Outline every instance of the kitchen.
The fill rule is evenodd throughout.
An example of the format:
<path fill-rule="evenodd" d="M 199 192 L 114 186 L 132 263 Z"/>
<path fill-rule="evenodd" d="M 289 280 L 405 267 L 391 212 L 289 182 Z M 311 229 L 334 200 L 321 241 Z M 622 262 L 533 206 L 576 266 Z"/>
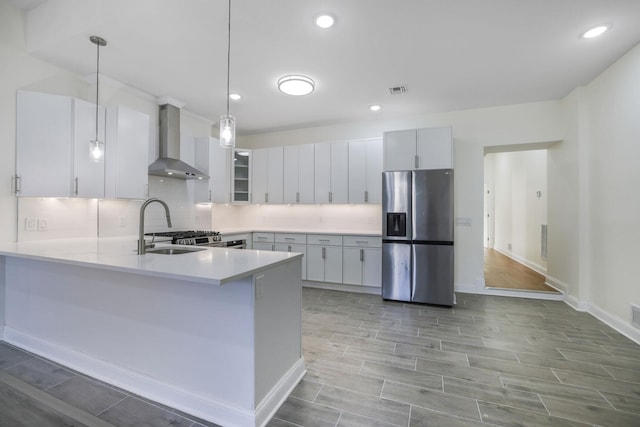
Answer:
<path fill-rule="evenodd" d="M 613 27 L 621 33 L 628 31 L 624 47 L 609 56 L 600 50 L 598 55 L 609 59 L 598 70 L 612 67 L 583 80 L 574 91 L 551 98 L 471 107 L 395 116 L 363 116 L 350 122 L 333 124 L 310 123 L 291 112 L 291 119 L 310 124 L 304 127 L 238 136 L 238 146 L 252 149 L 380 136 L 387 130 L 450 126 L 454 129 L 456 178 L 456 217 L 471 218 L 471 226 L 456 226 L 456 260 L 465 260 L 456 264 L 456 290 L 482 294 L 482 165 L 483 147 L 536 142 L 563 142 L 550 150 L 550 209 L 549 276 L 563 287 L 569 303 L 575 308 L 588 311 L 628 335 L 637 337 L 638 332 L 631 323 L 630 302 L 638 305 L 639 297 L 633 283 L 632 265 L 638 254 L 636 244 L 637 232 L 632 231 L 633 215 L 638 212 L 637 201 L 625 183 L 636 181 L 637 173 L 632 161 L 637 157 L 637 147 L 629 142 L 638 135 L 632 120 L 625 114 L 613 114 L 607 106 L 615 102 L 618 111 L 634 112 L 634 102 L 627 94 L 638 94 L 637 69 L 638 58 L 637 37 L 622 18 Z M 33 200 L 32 204 L 20 207 L 9 186 L 15 171 L 15 121 L 9 119 L 2 129 L 2 182 L 8 183 L 1 189 L 3 226 L 0 235 L 4 242 L 71 236 L 75 237 L 136 235 L 139 203 L 116 200 Z M 359 230 L 366 233 L 379 228 L 381 220 L 375 207 L 364 205 L 256 206 L 192 205 L 190 184 L 149 177 L 150 194 L 169 202 L 177 229 L 201 228 L 218 229 L 252 226 L 262 229 L 306 229 L 311 222 L 318 231 Z M 8 33 L 2 46 L 3 64 L 8 64 L 3 79 L 2 117 L 15 117 L 15 90 L 23 89 L 89 99 L 93 88 L 80 78 L 94 71 L 95 49 L 86 48 L 86 71 L 73 73 L 32 56 L 26 49 L 21 30 L 20 11 L 5 1 L 2 12 L 3 27 Z M 101 80 L 101 98 L 149 114 L 150 139 L 157 142 L 157 102 L 136 91 L 113 82 L 111 88 L 106 78 Z M 212 134 L 210 122 L 184 112 L 182 128 L 194 138 Z M 162 209 L 155 211 L 149 210 L 147 224 L 149 230 L 165 229 Z M 217 117 L 224 106 L 224 77 L 209 82 L 219 93 L 220 105 L 210 117 Z M 47 230 L 28 231 L 21 227 L 26 217 L 43 219 Z M 109 50 L 114 51 L 114 40 L 102 52 L 102 66 L 107 69 Z M 149 162 L 158 158 L 157 143 L 149 144 Z M 613 160 L 621 167 L 616 171 L 608 171 L 607 164 Z M 168 85 L 156 95 L 175 95 Z M 613 232 L 605 236 L 600 232 L 604 227 Z M 583 30 L 582 26 L 571 30 L 572 35 Z M 239 109 L 241 104 L 232 104 L 230 110 Z M 224 27 L 223 12 L 218 26 Z M 244 126 L 238 118 L 238 130 Z"/>

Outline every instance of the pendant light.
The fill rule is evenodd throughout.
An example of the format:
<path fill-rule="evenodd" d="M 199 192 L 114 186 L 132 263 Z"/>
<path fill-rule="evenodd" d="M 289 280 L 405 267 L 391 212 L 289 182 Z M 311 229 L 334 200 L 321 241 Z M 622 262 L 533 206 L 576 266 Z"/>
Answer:
<path fill-rule="evenodd" d="M 227 70 L 226 115 L 221 115 L 219 125 L 220 135 L 219 142 L 221 147 L 227 148 L 231 148 L 235 147 L 235 135 L 236 129 L 235 122 L 235 118 L 229 114 L 229 106 L 230 92 L 229 88 L 230 76 L 230 45 L 231 23 L 231 0 L 228 0 L 228 34 L 227 57 Z"/>
<path fill-rule="evenodd" d="M 98 36 L 90 36 L 90 41 L 95 44 L 97 48 L 96 77 L 96 89 L 95 112 L 95 139 L 90 142 L 90 160 L 97 162 L 102 161 L 104 154 L 104 142 L 99 140 L 98 134 L 99 116 L 99 51 L 101 46 L 106 46 L 107 44 L 106 40 Z"/>

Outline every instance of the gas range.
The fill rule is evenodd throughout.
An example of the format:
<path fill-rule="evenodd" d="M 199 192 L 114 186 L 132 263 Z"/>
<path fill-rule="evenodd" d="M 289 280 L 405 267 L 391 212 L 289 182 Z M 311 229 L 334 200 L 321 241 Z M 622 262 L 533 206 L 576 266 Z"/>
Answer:
<path fill-rule="evenodd" d="M 187 231 L 174 231 L 150 233 L 144 233 L 148 236 L 161 237 L 167 237 L 171 238 L 171 244 L 206 246 L 224 246 L 222 240 L 221 233 L 213 231 L 189 230 Z"/>

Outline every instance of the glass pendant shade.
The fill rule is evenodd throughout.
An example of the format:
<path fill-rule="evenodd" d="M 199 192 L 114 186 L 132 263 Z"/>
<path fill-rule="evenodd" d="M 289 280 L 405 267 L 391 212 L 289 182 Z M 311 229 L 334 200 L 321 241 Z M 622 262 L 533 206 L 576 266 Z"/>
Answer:
<path fill-rule="evenodd" d="M 102 160 L 104 156 L 104 142 L 97 140 L 91 140 L 90 144 L 90 148 L 89 152 L 91 161 L 95 161 L 98 162 Z"/>
<path fill-rule="evenodd" d="M 235 147 L 235 118 L 230 115 L 223 115 L 220 119 L 219 127 L 220 131 L 220 135 L 219 142 L 221 147 L 227 148 L 231 148 Z"/>

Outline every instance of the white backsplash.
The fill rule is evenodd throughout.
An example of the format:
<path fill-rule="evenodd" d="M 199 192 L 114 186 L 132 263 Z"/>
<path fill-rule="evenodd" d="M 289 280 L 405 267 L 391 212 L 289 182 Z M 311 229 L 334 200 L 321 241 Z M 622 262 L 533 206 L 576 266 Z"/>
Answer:
<path fill-rule="evenodd" d="M 50 239 L 95 237 L 97 233 L 97 220 L 98 203 L 97 199 L 20 197 L 18 201 L 18 229 L 17 237 L 18 241 L 46 240 Z M 27 230 L 27 220 L 32 222 L 33 230 Z"/>

